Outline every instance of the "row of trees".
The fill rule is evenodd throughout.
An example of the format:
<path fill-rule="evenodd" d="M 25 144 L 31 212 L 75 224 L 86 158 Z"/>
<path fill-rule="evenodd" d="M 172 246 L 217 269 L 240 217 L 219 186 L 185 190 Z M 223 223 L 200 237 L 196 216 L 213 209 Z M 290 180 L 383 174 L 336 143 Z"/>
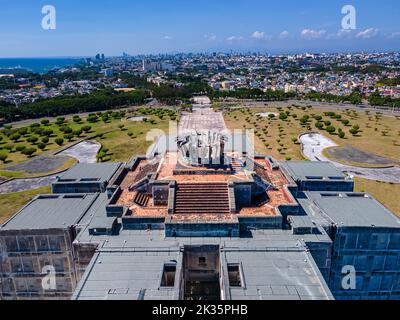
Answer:
<path fill-rule="evenodd" d="M 5 122 L 9 122 L 18 120 L 36 118 L 52 116 L 53 117 L 66 114 L 88 112 L 92 112 L 111 109 L 129 105 L 139 105 L 144 103 L 150 96 L 149 91 L 139 90 L 128 92 L 117 92 L 111 89 L 106 89 L 83 95 L 65 96 L 44 100 L 38 101 L 34 103 L 22 105 L 18 107 L 11 105 L 6 105 L 0 106 L 0 118 L 4 118 Z"/>
<path fill-rule="evenodd" d="M 350 95 L 342 96 L 335 95 L 326 93 L 314 92 L 307 93 L 305 96 L 306 99 L 314 101 L 323 101 L 341 103 L 345 103 L 345 102 L 353 104 L 361 104 L 362 102 L 362 95 L 357 91 L 353 91 Z"/>
<path fill-rule="evenodd" d="M 214 91 L 210 92 L 210 97 L 214 99 L 219 98 L 224 98 L 249 99 L 258 99 L 266 101 L 278 101 L 287 100 L 296 97 L 296 93 L 286 93 L 281 90 L 271 91 L 273 90 L 268 90 L 265 92 L 259 89 L 248 89 L 244 88 L 233 91 Z"/>

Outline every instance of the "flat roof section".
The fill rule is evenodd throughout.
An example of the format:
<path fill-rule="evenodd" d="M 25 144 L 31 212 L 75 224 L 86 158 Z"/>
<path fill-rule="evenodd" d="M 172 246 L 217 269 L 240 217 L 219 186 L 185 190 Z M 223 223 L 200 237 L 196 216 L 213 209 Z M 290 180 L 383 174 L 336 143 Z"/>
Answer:
<path fill-rule="evenodd" d="M 35 198 L 24 207 L 2 226 L 0 230 L 28 230 L 51 229 L 65 229 L 78 223 L 89 209 L 97 198 L 99 194 L 79 194 L 57 195 L 51 194 L 53 195 L 41 195 Z"/>
<path fill-rule="evenodd" d="M 242 287 L 228 287 L 232 300 L 333 300 L 333 297 L 311 255 L 301 248 L 298 250 L 281 248 L 281 249 L 266 249 L 262 251 L 257 250 L 251 251 L 224 251 L 226 263 L 229 265 L 238 265 L 242 274 Z"/>
<path fill-rule="evenodd" d="M 73 167 L 69 170 L 64 173 L 65 174 L 60 175 L 56 183 L 65 182 L 103 182 L 111 180 L 114 175 L 121 165 L 121 163 L 98 163 L 94 164 L 78 164 Z"/>
<path fill-rule="evenodd" d="M 307 199 L 300 199 L 299 202 L 309 216 L 313 216 L 320 219 L 321 217 L 326 220 L 346 227 L 371 227 L 394 228 L 400 228 L 400 219 L 397 217 L 370 195 L 363 193 L 329 192 L 306 192 Z"/>
<path fill-rule="evenodd" d="M 284 167 L 287 169 L 295 181 L 314 180 L 344 180 L 346 177 L 346 175 L 329 162 L 320 162 L 298 161 L 285 161 L 287 162 L 282 162 Z"/>
<path fill-rule="evenodd" d="M 164 264 L 176 264 L 182 254 L 179 250 L 173 251 L 168 251 L 146 250 L 140 251 L 137 249 L 132 251 L 128 250 L 121 252 L 100 252 L 95 255 L 88 267 L 71 300 L 146 300 L 150 299 L 169 300 L 177 300 L 179 293 L 174 287 L 160 288 L 161 282 L 161 278 Z"/>

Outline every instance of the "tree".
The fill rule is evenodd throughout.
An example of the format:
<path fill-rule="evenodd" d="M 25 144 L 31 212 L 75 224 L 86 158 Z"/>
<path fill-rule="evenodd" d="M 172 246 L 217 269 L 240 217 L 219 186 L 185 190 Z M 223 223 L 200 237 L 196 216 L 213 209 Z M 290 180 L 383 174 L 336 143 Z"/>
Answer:
<path fill-rule="evenodd" d="M 87 125 L 86 125 L 82 127 L 82 130 L 86 133 L 90 132 L 92 128 L 91 126 Z"/>
<path fill-rule="evenodd" d="M 74 134 L 72 133 L 67 133 L 69 134 L 65 134 L 64 137 L 64 138 L 70 142 L 71 142 L 74 137 Z"/>
<path fill-rule="evenodd" d="M 26 146 L 22 145 L 17 145 L 16 147 L 16 151 L 19 152 L 21 152 L 26 149 Z"/>
<path fill-rule="evenodd" d="M 122 132 L 123 128 L 124 130 L 125 125 L 121 124 L 118 126 Z"/>
<path fill-rule="evenodd" d="M 11 135 L 10 138 L 12 141 L 17 142 L 21 137 L 22 136 L 18 133 L 15 133 Z"/>
<path fill-rule="evenodd" d="M 23 127 L 18 129 L 18 133 L 23 136 L 27 135 L 28 133 L 28 129 L 27 127 Z"/>
<path fill-rule="evenodd" d="M 55 139 L 55 143 L 60 146 L 62 146 L 64 143 L 64 139 L 60 138 L 56 138 L 58 139 Z"/>
<path fill-rule="evenodd" d="M 45 144 L 41 142 L 39 143 L 37 144 L 39 145 L 37 145 L 40 150 L 44 150 L 46 148 L 46 144 Z"/>
<path fill-rule="evenodd" d="M 105 151 L 103 150 L 101 150 L 97 155 L 97 160 L 101 162 L 103 162 L 104 157 L 108 156 L 107 155 Z"/>
<path fill-rule="evenodd" d="M 344 139 L 346 135 L 345 132 L 341 131 L 339 133 L 339 137 L 342 139 Z"/>
<path fill-rule="evenodd" d="M 41 119 L 41 124 L 45 126 L 49 125 L 50 121 L 47 119 L 43 119 L 42 121 Z"/>
<path fill-rule="evenodd" d="M 56 124 L 60 126 L 64 124 L 65 122 L 65 117 L 58 117 L 56 121 Z"/>
<path fill-rule="evenodd" d="M 279 119 L 284 121 L 285 120 L 289 117 L 288 116 L 286 113 L 280 113 L 279 118 Z"/>
<path fill-rule="evenodd" d="M 357 135 L 359 131 L 358 130 L 357 131 L 354 127 L 350 129 L 349 132 L 353 135 Z"/>
<path fill-rule="evenodd" d="M 72 133 L 77 137 L 80 137 L 82 135 L 83 131 L 80 129 L 76 130 Z"/>
<path fill-rule="evenodd" d="M 321 130 L 324 126 L 325 125 L 321 122 L 317 122 L 315 125 L 316 128 Z"/>
<path fill-rule="evenodd" d="M 14 144 L 10 143 L 9 143 L 5 145 L 4 144 L 4 149 L 8 150 L 8 152 L 9 150 L 11 153 L 14 148 Z"/>
<path fill-rule="evenodd" d="M 2 161 L 3 163 L 7 163 L 6 162 L 8 158 L 8 154 L 4 152 L 0 152 L 0 161 Z"/>
<path fill-rule="evenodd" d="M 45 144 L 48 144 L 49 142 L 49 137 L 45 136 L 46 137 L 42 137 L 41 142 Z"/>
<path fill-rule="evenodd" d="M 343 125 L 347 126 L 348 124 L 349 126 L 350 121 L 346 119 L 341 121 Z"/>
<path fill-rule="evenodd" d="M 48 136 L 46 137 L 50 137 L 54 133 L 52 129 L 46 129 L 43 131 L 43 135 Z"/>
<path fill-rule="evenodd" d="M 60 131 L 64 132 L 65 134 L 69 134 L 73 132 L 73 129 L 67 126 L 60 128 Z"/>
<path fill-rule="evenodd" d="M 336 130 L 337 129 L 333 126 L 328 126 L 326 129 L 326 130 L 328 133 L 333 134 Z"/>
<path fill-rule="evenodd" d="M 34 144 L 40 139 L 36 136 L 32 136 L 28 138 L 27 141 L 32 144 Z"/>
<path fill-rule="evenodd" d="M 26 148 L 22 153 L 27 156 L 30 157 L 34 156 L 32 155 L 38 150 L 35 148 Z"/>

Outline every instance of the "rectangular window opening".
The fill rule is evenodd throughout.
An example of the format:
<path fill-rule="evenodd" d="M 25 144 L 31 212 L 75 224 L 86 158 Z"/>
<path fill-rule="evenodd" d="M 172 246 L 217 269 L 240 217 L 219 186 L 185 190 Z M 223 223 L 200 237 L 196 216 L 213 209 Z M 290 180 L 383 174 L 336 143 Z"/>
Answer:
<path fill-rule="evenodd" d="M 241 276 L 240 265 L 238 264 L 228 264 L 228 272 L 229 282 L 229 286 L 234 287 L 242 287 L 242 281 Z"/>
<path fill-rule="evenodd" d="M 161 282 L 161 287 L 174 287 L 175 283 L 176 267 L 176 265 L 168 264 L 170 265 L 164 265 L 162 277 Z"/>

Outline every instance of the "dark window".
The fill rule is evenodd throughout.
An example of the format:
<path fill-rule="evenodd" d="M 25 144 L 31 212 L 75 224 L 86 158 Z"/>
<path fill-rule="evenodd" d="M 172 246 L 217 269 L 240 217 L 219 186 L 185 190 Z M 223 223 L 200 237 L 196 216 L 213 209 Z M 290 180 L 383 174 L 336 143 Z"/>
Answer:
<path fill-rule="evenodd" d="M 174 287 L 175 283 L 176 265 L 168 264 L 170 265 L 164 265 L 162 278 L 161 281 L 161 287 Z"/>
<path fill-rule="evenodd" d="M 240 266 L 237 264 L 230 264 L 228 265 L 228 269 L 229 285 L 232 287 L 241 287 L 242 285 L 241 274 L 240 270 Z"/>
<path fill-rule="evenodd" d="M 207 265 L 206 258 L 207 257 L 199 257 L 199 266 L 205 266 Z"/>

